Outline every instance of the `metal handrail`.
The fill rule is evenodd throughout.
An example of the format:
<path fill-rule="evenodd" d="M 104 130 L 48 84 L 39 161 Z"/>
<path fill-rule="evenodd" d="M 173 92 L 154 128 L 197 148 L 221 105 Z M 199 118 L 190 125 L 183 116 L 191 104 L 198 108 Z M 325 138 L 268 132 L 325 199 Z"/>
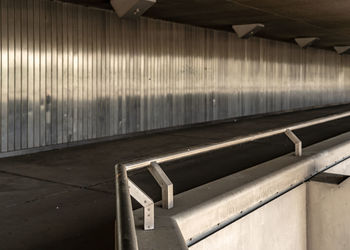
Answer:
<path fill-rule="evenodd" d="M 291 132 L 294 130 L 303 128 L 343 118 L 350 116 L 350 111 L 339 114 L 331 115 L 326 117 L 314 119 L 306 122 L 301 122 L 275 129 L 273 129 L 244 136 L 237 137 L 220 143 L 216 143 L 211 145 L 199 147 L 190 150 L 164 155 L 164 156 L 149 158 L 145 160 L 116 165 L 116 208 L 117 212 L 116 221 L 116 241 L 115 243 L 116 249 L 123 249 L 137 250 L 138 248 L 136 233 L 130 195 L 127 171 L 148 167 L 155 163 L 157 164 L 169 161 L 177 160 L 207 152 L 225 148 L 240 144 L 257 140 L 279 134 L 286 133 L 289 138 L 292 139 L 296 146 L 296 155 L 301 156 L 301 141 Z M 138 188 L 134 185 L 135 188 Z"/>
<path fill-rule="evenodd" d="M 117 165 L 115 170 L 116 172 L 116 214 L 115 231 L 116 229 L 115 238 L 115 250 L 138 250 L 138 247 L 135 227 L 131 201 L 129 190 L 128 180 L 127 175 L 126 169 L 124 165 Z"/>
<path fill-rule="evenodd" d="M 279 128 L 256 133 L 244 136 L 237 137 L 220 143 L 216 143 L 211 145 L 199 147 L 162 156 L 150 158 L 145 160 L 127 163 L 125 165 L 127 171 L 135 170 L 149 166 L 153 162 L 162 163 L 170 161 L 177 160 L 187 157 L 193 156 L 199 154 L 225 148 L 244 143 L 249 142 L 279 134 L 285 133 L 288 129 L 292 131 L 293 130 L 299 129 L 323 123 L 339 119 L 350 116 L 350 111 L 339 114 L 331 115 L 326 117 L 314 119 L 306 122 L 302 122 Z"/>

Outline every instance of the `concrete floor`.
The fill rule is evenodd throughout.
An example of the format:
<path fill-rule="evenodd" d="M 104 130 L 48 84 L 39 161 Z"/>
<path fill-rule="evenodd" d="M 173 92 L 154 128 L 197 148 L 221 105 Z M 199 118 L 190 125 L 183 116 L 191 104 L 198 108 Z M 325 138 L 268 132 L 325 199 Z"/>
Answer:
<path fill-rule="evenodd" d="M 183 129 L 143 136 L 58 150 L 11 158 L 0 159 L 0 249 L 113 249 L 114 243 L 114 164 L 174 151 L 198 145 L 208 144 L 230 138 L 332 114 L 350 110 L 350 105 L 333 107 L 262 117 L 187 129 Z M 192 188 L 282 155 L 292 151 L 294 146 L 285 136 L 281 135 L 241 145 L 181 161 L 161 165 L 173 182 L 175 194 Z M 350 117 L 336 121 L 296 131 L 297 135 L 302 139 L 304 147 L 345 132 L 350 131 Z M 160 200 L 160 189 L 147 171 L 141 170 L 130 174 L 131 179 L 142 188 L 155 200 Z"/>

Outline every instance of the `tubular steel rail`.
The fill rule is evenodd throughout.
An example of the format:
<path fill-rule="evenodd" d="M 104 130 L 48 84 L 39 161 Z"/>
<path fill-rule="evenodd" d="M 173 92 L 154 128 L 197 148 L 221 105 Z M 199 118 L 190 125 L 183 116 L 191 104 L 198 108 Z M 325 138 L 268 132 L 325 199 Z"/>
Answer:
<path fill-rule="evenodd" d="M 124 164 L 118 164 L 115 166 L 116 176 L 116 249 L 130 249 L 134 250 L 138 249 L 136 234 L 130 196 L 131 196 L 143 206 L 144 210 L 144 229 L 149 230 L 154 229 L 154 201 L 146 194 L 134 183 L 127 177 L 127 171 L 130 171 L 147 167 L 162 189 L 162 204 L 163 208 L 169 209 L 173 207 L 173 185 L 161 168 L 158 164 L 170 161 L 177 160 L 212 151 L 217 150 L 252 141 L 280 134 L 285 133 L 288 137 L 295 145 L 295 156 L 302 156 L 302 143 L 296 135 L 291 131 L 332 121 L 350 116 L 350 111 L 342 113 L 298 123 L 245 136 L 237 137 L 220 143 L 216 143 L 211 145 L 193 148 L 188 150 L 148 159 Z"/>
<path fill-rule="evenodd" d="M 122 165 L 118 165 L 116 168 L 116 216 L 115 229 L 117 233 L 115 236 L 115 249 L 138 249 L 136 231 L 134 224 L 134 220 L 132 208 L 131 199 L 129 191 L 127 173 L 125 167 Z"/>

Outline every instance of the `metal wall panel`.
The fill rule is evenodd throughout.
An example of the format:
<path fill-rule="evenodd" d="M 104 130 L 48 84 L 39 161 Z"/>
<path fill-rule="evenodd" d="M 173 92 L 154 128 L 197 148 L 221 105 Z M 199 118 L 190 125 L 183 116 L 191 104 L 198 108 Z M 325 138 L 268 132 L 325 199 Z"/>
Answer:
<path fill-rule="evenodd" d="M 292 44 L 255 38 L 247 40 L 239 40 L 235 34 L 145 18 L 137 20 L 121 20 L 112 12 L 44 0 L 0 0 L 0 14 L 1 116 L 1 151 L 6 152 L 98 138 L 228 118 L 323 105 L 346 103 L 350 101 L 350 56 L 340 56 L 333 52 L 311 48 L 303 50 Z"/>

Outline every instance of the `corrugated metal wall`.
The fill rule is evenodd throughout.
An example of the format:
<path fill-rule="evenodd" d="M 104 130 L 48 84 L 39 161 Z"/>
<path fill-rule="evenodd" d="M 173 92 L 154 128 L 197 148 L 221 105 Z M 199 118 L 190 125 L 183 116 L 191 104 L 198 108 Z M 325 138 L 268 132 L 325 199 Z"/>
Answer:
<path fill-rule="evenodd" d="M 142 131 L 261 113 L 321 105 L 350 102 L 350 60 L 348 56 L 339 56 L 332 52 L 313 49 L 301 50 L 295 45 L 260 39 L 238 40 L 234 34 L 143 18 L 137 21 L 121 21 L 114 13 L 44 0 L 0 0 L 0 9 L 1 121 L 1 151 L 5 152 Z"/>

